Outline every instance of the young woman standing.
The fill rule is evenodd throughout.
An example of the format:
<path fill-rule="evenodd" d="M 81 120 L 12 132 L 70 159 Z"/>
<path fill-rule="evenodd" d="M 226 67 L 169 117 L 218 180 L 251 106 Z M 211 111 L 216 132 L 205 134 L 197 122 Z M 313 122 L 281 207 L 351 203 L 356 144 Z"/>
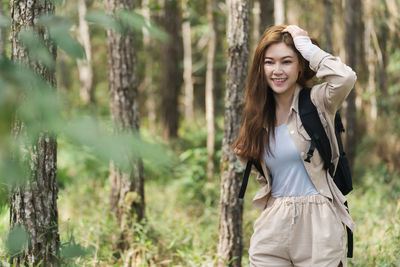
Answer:
<path fill-rule="evenodd" d="M 266 177 L 259 175 L 256 180 L 263 186 L 253 199 L 253 205 L 263 210 L 254 224 L 254 232 L 250 241 L 249 257 L 251 266 L 319 266 L 347 266 L 345 225 L 354 231 L 355 225 L 344 204 L 346 199 L 337 187 L 329 173 L 323 166 L 324 162 L 316 149 L 310 163 L 304 162 L 311 140 L 301 123 L 298 111 L 298 101 L 299 93 L 314 76 L 323 80 L 320 84 L 314 85 L 311 90 L 311 100 L 317 108 L 320 119 L 326 131 L 331 144 L 332 154 L 332 162 L 337 165 L 339 154 L 334 128 L 334 115 L 353 87 L 356 80 L 356 74 L 338 58 L 326 53 L 312 42 L 306 31 L 295 25 L 286 26 L 272 26 L 265 31 L 259 42 L 253 58 L 245 95 L 245 104 L 242 123 L 238 137 L 233 146 L 239 159 L 245 162 L 247 158 L 259 159 Z"/>

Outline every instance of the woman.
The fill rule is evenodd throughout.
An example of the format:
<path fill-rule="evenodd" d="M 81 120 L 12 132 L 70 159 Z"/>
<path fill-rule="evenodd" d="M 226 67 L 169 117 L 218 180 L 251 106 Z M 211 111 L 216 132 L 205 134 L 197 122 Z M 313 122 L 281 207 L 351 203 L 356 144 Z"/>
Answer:
<path fill-rule="evenodd" d="M 354 231 L 355 225 L 344 204 L 346 200 L 333 181 L 328 171 L 323 168 L 323 161 L 316 149 L 310 163 L 304 162 L 311 139 L 302 125 L 298 112 L 298 100 L 299 92 L 315 75 L 324 82 L 311 87 L 311 100 L 317 108 L 320 118 L 332 145 L 332 160 L 336 167 L 339 156 L 339 152 L 334 130 L 334 116 L 354 85 L 356 78 L 355 73 L 338 58 L 326 53 L 312 42 L 306 31 L 295 25 L 289 26 L 273 26 L 265 31 L 255 52 L 245 95 L 245 104 L 242 123 L 238 138 L 233 145 L 235 152 L 244 163 L 247 158 L 259 159 L 266 177 L 259 175 L 256 180 L 263 186 L 257 193 L 253 200 L 254 205 L 263 210 L 261 214 L 254 224 L 254 232 L 250 241 L 249 255 L 251 266 L 347 266 L 345 225 Z"/>

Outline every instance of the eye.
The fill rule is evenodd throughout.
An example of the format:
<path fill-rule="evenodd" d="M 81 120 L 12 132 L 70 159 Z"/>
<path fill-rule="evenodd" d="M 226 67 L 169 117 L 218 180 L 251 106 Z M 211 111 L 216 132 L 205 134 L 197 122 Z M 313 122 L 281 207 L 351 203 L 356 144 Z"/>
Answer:
<path fill-rule="evenodd" d="M 265 61 L 264 60 L 264 64 L 271 65 L 273 64 L 273 62 L 269 60 Z"/>
<path fill-rule="evenodd" d="M 286 60 L 282 62 L 285 64 L 291 64 L 293 62 L 289 60 Z"/>

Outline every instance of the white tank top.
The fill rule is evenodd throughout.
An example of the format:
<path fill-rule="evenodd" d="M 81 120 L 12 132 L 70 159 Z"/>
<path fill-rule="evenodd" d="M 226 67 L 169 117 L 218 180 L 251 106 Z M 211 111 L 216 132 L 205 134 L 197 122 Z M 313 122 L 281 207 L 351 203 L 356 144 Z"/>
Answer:
<path fill-rule="evenodd" d="M 297 149 L 288 131 L 285 123 L 275 128 L 275 140 L 270 136 L 270 147 L 273 156 L 269 155 L 265 150 L 264 157 L 266 165 L 271 172 L 272 180 L 272 196 L 275 197 L 300 196 L 306 196 L 318 194 L 318 192 L 312 182 L 308 175 Z"/>

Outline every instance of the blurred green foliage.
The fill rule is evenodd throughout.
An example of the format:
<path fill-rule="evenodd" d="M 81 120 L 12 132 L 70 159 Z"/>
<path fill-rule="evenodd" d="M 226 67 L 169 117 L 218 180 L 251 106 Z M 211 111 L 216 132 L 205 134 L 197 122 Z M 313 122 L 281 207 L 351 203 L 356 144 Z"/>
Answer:
<path fill-rule="evenodd" d="M 6 249 L 8 254 L 13 257 L 17 256 L 20 253 L 28 246 L 28 235 L 22 226 L 15 226 L 15 227 L 11 229 L 8 233 L 8 235 L 5 244 Z"/>
<path fill-rule="evenodd" d="M 98 179 L 106 178 L 108 163 L 112 160 L 122 169 L 130 169 L 131 162 L 139 157 L 146 162 L 151 162 L 152 169 L 160 169 L 169 168 L 171 164 L 171 153 L 166 151 L 165 147 L 148 137 L 143 139 L 138 133 L 127 131 L 123 133 L 115 134 L 109 118 L 105 119 L 80 113 L 72 115 L 65 113 L 65 103 L 59 96 L 56 90 L 27 66 L 13 62 L 2 56 L 0 62 L 0 125 L 0 188 L 1 192 L 0 205 L 1 209 L 7 206 L 8 198 L 12 187 L 23 183 L 27 176 L 24 167 L 27 163 L 30 147 L 34 145 L 39 135 L 44 132 L 61 138 L 62 142 L 67 143 L 79 153 L 83 151 L 84 165 L 79 173 L 75 172 L 73 177 L 61 167 L 60 171 L 61 189 L 65 186 L 69 179 L 79 179 L 81 174 L 93 170 L 95 166 L 101 166 Z M 45 16 L 40 18 L 37 25 L 48 28 L 52 41 L 69 56 L 76 59 L 84 57 L 82 46 L 71 36 L 70 28 L 74 25 L 62 17 L 50 16 Z M 31 60 L 42 63 L 50 69 L 54 69 L 55 63 L 46 46 L 33 29 L 25 29 L 19 36 L 29 55 Z M 2 225 L 2 233 L 6 233 L 8 237 L 3 237 L 4 249 L 0 249 L 2 255 L 14 256 L 26 247 L 27 235 L 21 227 L 16 227 L 8 231 L 6 226 Z M 68 242 L 62 243 L 60 254 L 63 261 L 67 262 L 72 258 L 81 258 L 89 252 L 73 239 L 69 238 Z M 153 32 L 162 36 L 162 32 L 153 27 L 145 26 Z M 0 21 L 3 26 L 9 26 L 6 19 L 2 17 Z M 16 125 L 20 126 L 17 134 L 13 133 Z M 129 20 L 129 14 L 124 13 L 125 20 Z M 132 27 L 134 22 L 130 21 L 127 27 Z M 76 152 L 70 152 L 71 156 Z"/>
<path fill-rule="evenodd" d="M 86 19 L 88 22 L 96 24 L 106 29 L 110 29 L 116 32 L 122 33 L 126 33 L 127 31 L 134 30 L 137 32 L 140 32 L 144 29 L 148 31 L 150 36 L 156 40 L 165 41 L 168 39 L 168 35 L 153 21 L 147 22 L 145 18 L 141 15 L 134 11 L 130 10 L 120 9 L 116 14 L 112 15 L 100 10 L 92 10 L 86 15 Z"/>

